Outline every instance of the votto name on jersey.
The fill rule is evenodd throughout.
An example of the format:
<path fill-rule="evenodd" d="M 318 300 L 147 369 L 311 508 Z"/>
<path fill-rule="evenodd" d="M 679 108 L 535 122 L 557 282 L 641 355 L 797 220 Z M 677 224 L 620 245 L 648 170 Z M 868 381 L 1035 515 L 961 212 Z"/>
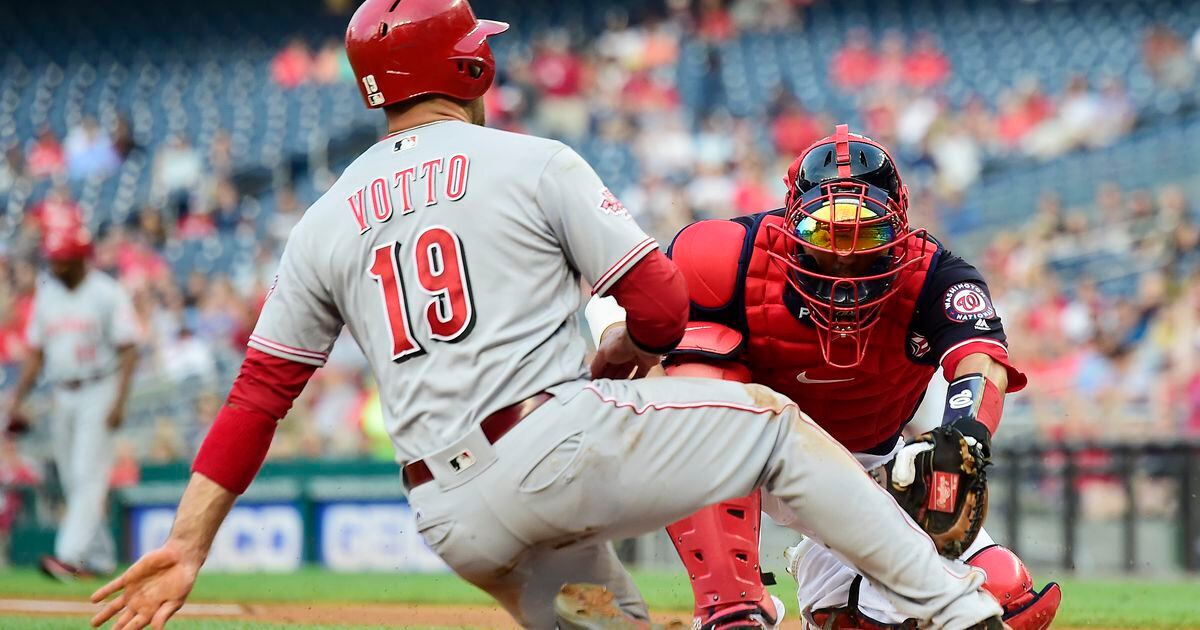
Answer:
<path fill-rule="evenodd" d="M 372 225 L 389 221 L 398 209 L 401 216 L 413 213 L 420 207 L 436 206 L 441 200 L 456 201 L 462 199 L 467 190 L 470 162 L 468 155 L 460 153 L 408 164 L 388 174 L 381 174 L 355 189 L 347 199 L 351 215 L 360 234 L 365 234 L 372 229 Z M 416 147 L 418 137 L 414 135 L 398 139 L 394 147 L 397 152 L 406 151 Z"/>

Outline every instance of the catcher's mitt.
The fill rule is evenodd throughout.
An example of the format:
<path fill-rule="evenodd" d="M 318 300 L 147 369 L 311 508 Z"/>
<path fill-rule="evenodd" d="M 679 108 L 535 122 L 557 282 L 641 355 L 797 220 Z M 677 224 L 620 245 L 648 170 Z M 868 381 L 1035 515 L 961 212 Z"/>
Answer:
<path fill-rule="evenodd" d="M 916 438 L 902 449 L 886 467 L 886 487 L 898 503 L 930 536 L 941 554 L 956 559 L 968 548 L 978 535 L 987 514 L 988 494 L 985 470 L 990 461 L 978 441 L 951 427 L 940 427 Z"/>

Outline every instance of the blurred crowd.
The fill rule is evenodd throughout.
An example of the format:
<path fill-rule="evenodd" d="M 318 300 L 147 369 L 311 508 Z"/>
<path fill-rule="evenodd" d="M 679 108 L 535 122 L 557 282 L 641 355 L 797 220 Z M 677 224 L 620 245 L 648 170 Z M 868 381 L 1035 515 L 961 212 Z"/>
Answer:
<path fill-rule="evenodd" d="M 1016 413 L 1023 413 L 1046 438 L 1142 440 L 1200 436 L 1200 245 L 1200 210 L 1179 186 L 1167 186 L 1158 190 L 1124 189 L 1112 183 L 1101 185 L 1093 201 L 1083 207 L 1063 208 L 1055 194 L 1046 192 L 1031 223 L 997 234 L 979 261 L 1004 319 L 1013 356 L 1030 377 L 1029 389 L 1016 398 Z"/>
<path fill-rule="evenodd" d="M 1010 408 L 1033 419 L 1041 435 L 1058 438 L 1200 436 L 1200 298 L 1198 209 L 1180 187 L 1128 191 L 1114 184 L 1104 186 L 1085 207 L 1064 208 L 1052 194 L 1045 195 L 1034 221 L 1001 234 L 973 261 L 983 269 L 1005 321 L 1014 358 L 1030 374 L 1031 386 Z M 130 423 L 119 450 L 118 482 L 136 483 L 139 463 L 190 459 L 222 402 L 287 235 L 315 195 L 285 185 L 272 191 L 271 214 L 265 224 L 249 215 L 251 200 L 237 187 L 229 139 L 220 133 L 204 151 L 177 133 L 156 146 L 138 146 L 125 118 L 102 123 L 86 116 L 60 140 L 50 129 L 6 150 L 0 165 L 0 190 L 19 177 L 65 182 L 110 173 L 133 153 L 144 153 L 153 165 L 153 185 L 142 209 L 123 223 L 98 226 L 95 265 L 119 278 L 132 292 L 143 339 Z M 785 167 L 810 143 L 831 132 L 835 119 L 827 112 L 812 111 L 788 93 L 772 95 L 767 119 L 734 118 L 715 101 L 693 110 L 682 105 L 674 68 L 685 40 L 706 42 L 713 70 L 720 64 L 720 43 L 744 32 L 793 28 L 805 21 L 806 0 L 671 0 L 664 15 L 612 14 L 606 29 L 589 42 L 576 42 L 565 32 L 546 32 L 530 50 L 509 56 L 486 102 L 490 125 L 562 138 L 594 155 L 629 151 L 639 166 L 614 189 L 662 243 L 689 221 L 761 211 L 781 206 Z M 1111 142 L 1132 129 L 1137 117 L 1117 76 L 1093 82 L 1079 75 L 1063 86 L 1044 86 L 1018 76 L 1001 102 L 974 100 L 952 108 L 937 90 L 955 70 L 930 34 L 890 32 L 875 40 L 864 31 L 851 31 L 827 68 L 835 85 L 858 104 L 862 130 L 894 148 L 914 195 L 914 222 L 952 239 L 973 232 L 961 197 L 993 160 L 1022 155 L 1043 158 Z M 343 338 L 284 421 L 271 457 L 371 455 L 391 458 L 375 392 L 353 342 Z M 14 240 L 0 244 L 0 364 L 11 370 L 27 351 L 22 337 L 36 280 L 40 227 L 50 216 L 80 212 L 68 186 L 59 184 L 25 210 Z M 314 50 L 299 38 L 282 47 L 271 64 L 272 79 L 282 86 L 353 81 L 338 42 L 326 42 Z M 241 236 L 254 242 L 251 262 L 229 273 L 176 275 L 165 252 L 180 244 Z M 1146 34 L 1144 59 L 1164 85 L 1193 80 L 1199 51 L 1166 28 Z M 0 460 L 0 481 L 17 464 L 13 455 Z M 1130 282 L 1131 291 L 1105 291 L 1112 282 Z"/>

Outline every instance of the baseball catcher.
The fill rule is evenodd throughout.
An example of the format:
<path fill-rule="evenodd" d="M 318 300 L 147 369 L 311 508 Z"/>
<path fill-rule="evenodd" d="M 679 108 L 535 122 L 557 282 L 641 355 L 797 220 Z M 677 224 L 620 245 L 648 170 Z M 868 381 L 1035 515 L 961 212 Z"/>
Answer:
<path fill-rule="evenodd" d="M 1008 550 L 995 545 L 981 528 L 987 512 L 987 476 L 991 440 L 1000 421 L 1004 395 L 1025 387 L 1026 377 L 1010 362 L 1003 326 L 981 274 L 924 230 L 908 225 L 908 192 L 886 148 L 840 124 L 834 134 L 812 145 L 789 167 L 785 208 L 724 221 L 700 221 L 681 230 L 669 252 L 689 282 L 691 320 L 683 341 L 666 359 L 667 374 L 761 383 L 786 394 L 858 459 L 932 539 L 942 555 L 987 571 L 987 587 L 1005 607 L 1005 623 L 1018 630 L 1042 630 L 1052 620 L 1062 594 L 1056 584 L 1034 593 L 1022 563 Z M 774 627 L 783 613 L 765 590 L 758 560 L 759 517 L 764 498 L 755 494 L 704 509 L 667 528 L 694 586 L 696 627 L 711 629 Z M 891 605 L 892 597 L 830 552 L 818 537 L 805 539 L 792 553 L 801 613 L 809 626 L 825 628 L 899 628 L 914 621 Z M 950 384 L 942 426 L 907 442 L 901 437 L 939 367 Z M 793 517 L 767 496 L 767 509 L 786 525 Z"/>

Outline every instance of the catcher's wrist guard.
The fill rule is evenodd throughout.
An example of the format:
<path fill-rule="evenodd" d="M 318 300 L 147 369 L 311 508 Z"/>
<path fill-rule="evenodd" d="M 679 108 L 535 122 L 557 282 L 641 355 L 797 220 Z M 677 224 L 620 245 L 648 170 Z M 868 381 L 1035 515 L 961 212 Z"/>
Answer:
<path fill-rule="evenodd" d="M 985 468 L 991 463 L 979 442 L 966 436 L 956 428 L 942 426 L 918 437 L 901 449 L 894 460 L 885 467 L 886 487 L 900 506 L 931 537 L 939 552 L 946 557 L 957 558 L 970 546 L 978 534 L 986 517 L 988 500 Z"/>
<path fill-rule="evenodd" d="M 990 439 L 998 426 L 1003 407 L 1003 397 L 998 388 L 981 374 L 975 373 L 958 377 L 951 382 L 948 388 L 942 422 L 942 426 L 954 426 L 966 435 L 974 438 L 983 444 L 985 454 L 990 453 Z"/>

